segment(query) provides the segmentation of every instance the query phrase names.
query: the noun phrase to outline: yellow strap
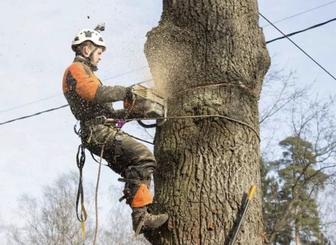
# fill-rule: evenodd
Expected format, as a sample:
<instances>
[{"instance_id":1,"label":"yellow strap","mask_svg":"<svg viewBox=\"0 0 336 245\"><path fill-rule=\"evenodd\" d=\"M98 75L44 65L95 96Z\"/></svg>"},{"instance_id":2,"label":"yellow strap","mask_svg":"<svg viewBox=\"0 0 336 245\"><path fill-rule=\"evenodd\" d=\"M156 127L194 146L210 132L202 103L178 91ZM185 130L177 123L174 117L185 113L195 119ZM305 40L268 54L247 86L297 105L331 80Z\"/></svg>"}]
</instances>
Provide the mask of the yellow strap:
<instances>
[{"instance_id":1,"label":"yellow strap","mask_svg":"<svg viewBox=\"0 0 336 245\"><path fill-rule=\"evenodd\" d=\"M86 232L85 221L82 221L81 224L82 238L83 241L85 241L86 237Z\"/></svg>"},{"instance_id":2,"label":"yellow strap","mask_svg":"<svg viewBox=\"0 0 336 245\"><path fill-rule=\"evenodd\" d=\"M250 201L253 197L256 191L256 185L252 185L250 188L248 195L248 198Z\"/></svg>"}]
</instances>

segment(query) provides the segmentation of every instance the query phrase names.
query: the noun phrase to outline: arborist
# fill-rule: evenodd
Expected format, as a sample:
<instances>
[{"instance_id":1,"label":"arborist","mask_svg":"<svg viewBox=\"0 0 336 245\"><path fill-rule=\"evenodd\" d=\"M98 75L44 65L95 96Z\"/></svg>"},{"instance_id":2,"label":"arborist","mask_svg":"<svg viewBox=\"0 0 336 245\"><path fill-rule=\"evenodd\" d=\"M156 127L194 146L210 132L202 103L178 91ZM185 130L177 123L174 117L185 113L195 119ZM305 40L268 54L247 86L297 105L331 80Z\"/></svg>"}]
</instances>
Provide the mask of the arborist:
<instances>
[{"instance_id":1,"label":"arborist","mask_svg":"<svg viewBox=\"0 0 336 245\"><path fill-rule=\"evenodd\" d=\"M168 214L159 214L155 215L148 212L148 205L152 204L153 196L149 189L151 177L157 166L155 158L148 148L131 137L120 129L120 121L106 123L104 118L117 119L134 117L140 115L132 115L132 112L126 109L114 110L112 106L112 102L121 101L128 97L132 97L132 90L130 87L116 86L104 86L95 74L103 53L106 49L106 45L100 32L95 29L84 29L77 34L72 42L71 48L75 53L75 57L73 62L65 71L63 79L63 92L70 106L72 112L76 119L80 121L80 135L83 145L92 153L99 156L104 145L102 157L108 162L108 166L114 171L122 176L125 182L124 197L132 209L132 216L133 230L142 232L149 229L155 229L163 225L168 219Z\"/></svg>"}]
</instances>

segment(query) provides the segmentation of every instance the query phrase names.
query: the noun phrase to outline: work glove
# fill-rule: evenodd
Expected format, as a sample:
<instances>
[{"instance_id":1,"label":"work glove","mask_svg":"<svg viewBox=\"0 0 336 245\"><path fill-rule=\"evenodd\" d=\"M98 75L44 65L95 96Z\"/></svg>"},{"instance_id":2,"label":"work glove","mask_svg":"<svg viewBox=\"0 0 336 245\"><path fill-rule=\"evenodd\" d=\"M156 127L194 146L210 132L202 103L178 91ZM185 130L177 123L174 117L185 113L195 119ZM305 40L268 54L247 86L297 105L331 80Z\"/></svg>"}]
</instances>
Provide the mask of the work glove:
<instances>
[{"instance_id":1,"label":"work glove","mask_svg":"<svg viewBox=\"0 0 336 245\"><path fill-rule=\"evenodd\" d=\"M133 86L129 86L131 87L126 87L125 99L132 101L134 100L134 96L135 96L133 92Z\"/></svg>"},{"instance_id":2,"label":"work glove","mask_svg":"<svg viewBox=\"0 0 336 245\"><path fill-rule=\"evenodd\" d=\"M140 102L141 101L140 97L135 94L134 91L134 86L131 86L126 88L126 95L124 101L124 109L126 109L128 113L127 114L127 118L131 119L138 118L142 118L146 116L145 113L145 108L143 107L143 103Z\"/></svg>"},{"instance_id":3,"label":"work glove","mask_svg":"<svg viewBox=\"0 0 336 245\"><path fill-rule=\"evenodd\" d=\"M124 101L124 108L130 111L131 111L133 106L134 106L135 96L135 95L132 90L133 90L133 86L129 86L131 87L126 87L125 97L123 103Z\"/></svg>"}]
</instances>

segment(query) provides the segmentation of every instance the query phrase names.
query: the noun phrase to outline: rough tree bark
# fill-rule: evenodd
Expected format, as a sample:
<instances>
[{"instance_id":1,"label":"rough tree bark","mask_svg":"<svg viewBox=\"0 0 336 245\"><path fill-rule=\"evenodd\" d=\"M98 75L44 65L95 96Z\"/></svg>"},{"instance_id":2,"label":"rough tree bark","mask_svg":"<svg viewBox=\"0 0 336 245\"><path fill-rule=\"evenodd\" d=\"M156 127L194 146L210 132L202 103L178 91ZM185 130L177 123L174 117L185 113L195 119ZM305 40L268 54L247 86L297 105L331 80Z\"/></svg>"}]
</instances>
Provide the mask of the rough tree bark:
<instances>
[{"instance_id":1,"label":"rough tree bark","mask_svg":"<svg viewBox=\"0 0 336 245\"><path fill-rule=\"evenodd\" d=\"M163 0L163 12L159 26L149 31L145 51L155 83L165 91L168 98L168 116L201 115L223 115L248 124L248 126L239 122L218 117L202 118L192 118L169 120L157 129L155 140L155 153L159 166L155 176L155 210L167 212L170 217L168 224L159 230L146 234L147 239L153 244L222 244L227 243L242 200L243 193L248 191L251 184L255 183L260 191L260 163L258 112L258 102L263 79L270 63L262 31L258 25L258 9L256 0L200 0L196 1L176 0ZM262 244L263 228L261 206L261 194L259 190L251 205L244 224L238 238L238 244Z\"/></svg>"}]
</instances>

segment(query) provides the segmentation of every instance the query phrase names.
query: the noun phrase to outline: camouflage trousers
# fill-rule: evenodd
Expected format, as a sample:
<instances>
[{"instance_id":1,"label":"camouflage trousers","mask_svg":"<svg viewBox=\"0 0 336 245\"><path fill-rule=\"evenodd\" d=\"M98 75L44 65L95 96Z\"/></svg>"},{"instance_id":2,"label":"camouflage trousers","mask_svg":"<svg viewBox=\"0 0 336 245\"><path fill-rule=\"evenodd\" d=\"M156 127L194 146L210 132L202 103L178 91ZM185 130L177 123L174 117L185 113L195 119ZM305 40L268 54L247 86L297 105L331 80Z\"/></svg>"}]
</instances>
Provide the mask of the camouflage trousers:
<instances>
[{"instance_id":1,"label":"camouflage trousers","mask_svg":"<svg viewBox=\"0 0 336 245\"><path fill-rule=\"evenodd\" d=\"M148 179L155 169L157 165L154 157L150 150L144 145L114 126L100 124L87 127L81 127L82 133L82 141L86 148L96 155L100 156L102 147L104 144L104 149L103 158L108 162L108 166L114 171L123 177L127 177L127 169L136 169L142 177Z\"/></svg>"}]
</instances>

